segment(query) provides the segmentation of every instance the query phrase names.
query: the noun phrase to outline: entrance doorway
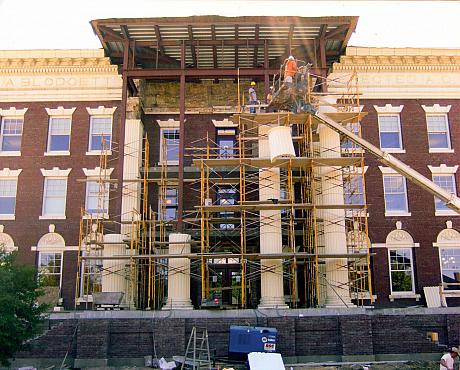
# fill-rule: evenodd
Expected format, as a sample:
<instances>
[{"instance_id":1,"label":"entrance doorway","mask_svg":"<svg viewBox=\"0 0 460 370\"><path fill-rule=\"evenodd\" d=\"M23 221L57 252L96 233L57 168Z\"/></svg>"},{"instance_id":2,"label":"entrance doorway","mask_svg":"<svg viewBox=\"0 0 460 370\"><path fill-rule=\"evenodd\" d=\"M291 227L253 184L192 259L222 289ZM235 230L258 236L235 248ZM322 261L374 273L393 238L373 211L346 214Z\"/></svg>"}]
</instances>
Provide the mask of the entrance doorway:
<instances>
[{"instance_id":1,"label":"entrance doorway","mask_svg":"<svg viewBox=\"0 0 460 370\"><path fill-rule=\"evenodd\" d=\"M238 308L241 304L241 270L239 264L228 264L218 263L218 264L209 264L210 291L212 299L221 306L231 308Z\"/></svg>"}]
</instances>

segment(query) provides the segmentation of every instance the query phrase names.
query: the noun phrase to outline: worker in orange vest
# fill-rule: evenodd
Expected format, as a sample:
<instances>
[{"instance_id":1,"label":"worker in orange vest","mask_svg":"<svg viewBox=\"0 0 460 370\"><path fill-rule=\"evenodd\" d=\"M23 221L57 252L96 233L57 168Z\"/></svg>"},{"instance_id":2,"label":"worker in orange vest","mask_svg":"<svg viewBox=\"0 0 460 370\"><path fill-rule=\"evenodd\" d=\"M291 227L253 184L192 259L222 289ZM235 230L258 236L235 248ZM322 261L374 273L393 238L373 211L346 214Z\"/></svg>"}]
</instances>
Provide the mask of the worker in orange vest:
<instances>
[{"instance_id":1,"label":"worker in orange vest","mask_svg":"<svg viewBox=\"0 0 460 370\"><path fill-rule=\"evenodd\" d=\"M293 56L291 55L290 55L287 60L285 67L284 78L284 82L291 83L293 82L293 77L296 75L297 71L297 65L295 60Z\"/></svg>"}]
</instances>

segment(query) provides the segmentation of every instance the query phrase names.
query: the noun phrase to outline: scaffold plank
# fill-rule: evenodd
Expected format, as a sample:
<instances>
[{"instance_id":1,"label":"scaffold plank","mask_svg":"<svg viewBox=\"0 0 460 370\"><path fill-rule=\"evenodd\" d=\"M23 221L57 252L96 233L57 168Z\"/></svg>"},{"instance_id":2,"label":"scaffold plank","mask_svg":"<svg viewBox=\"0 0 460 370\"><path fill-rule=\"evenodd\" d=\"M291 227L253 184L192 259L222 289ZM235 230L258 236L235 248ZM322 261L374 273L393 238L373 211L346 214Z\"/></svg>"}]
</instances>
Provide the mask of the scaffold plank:
<instances>
[{"instance_id":1,"label":"scaffold plank","mask_svg":"<svg viewBox=\"0 0 460 370\"><path fill-rule=\"evenodd\" d=\"M242 164L246 166L260 168L274 167L283 168L291 167L292 168L306 168L314 166L334 166L341 167L357 165L361 161L361 157L355 156L357 157L338 157L324 158L317 157L313 158L305 157L299 157L288 159L278 159L273 162L271 162L269 158L243 158L245 159L235 158L209 159L193 159L193 165L199 167L202 163L210 167L236 167Z\"/></svg>"}]
</instances>

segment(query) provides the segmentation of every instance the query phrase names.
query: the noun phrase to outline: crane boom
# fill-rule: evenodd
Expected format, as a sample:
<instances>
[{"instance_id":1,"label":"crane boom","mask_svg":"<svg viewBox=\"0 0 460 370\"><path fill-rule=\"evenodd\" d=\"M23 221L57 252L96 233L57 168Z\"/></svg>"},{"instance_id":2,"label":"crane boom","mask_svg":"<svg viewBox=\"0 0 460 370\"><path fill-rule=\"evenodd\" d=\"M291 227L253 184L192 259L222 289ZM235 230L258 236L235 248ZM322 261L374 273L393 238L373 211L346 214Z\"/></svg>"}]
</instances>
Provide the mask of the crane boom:
<instances>
[{"instance_id":1,"label":"crane boom","mask_svg":"<svg viewBox=\"0 0 460 370\"><path fill-rule=\"evenodd\" d=\"M330 118L326 115L320 112L310 104L303 107L304 111L313 115L317 120L331 129L343 135L367 151L375 155L378 160L400 174L413 183L445 202L448 207L460 214L460 198L448 192L433 182L392 155L382 150L360 137L356 135L339 123Z\"/></svg>"}]
</instances>

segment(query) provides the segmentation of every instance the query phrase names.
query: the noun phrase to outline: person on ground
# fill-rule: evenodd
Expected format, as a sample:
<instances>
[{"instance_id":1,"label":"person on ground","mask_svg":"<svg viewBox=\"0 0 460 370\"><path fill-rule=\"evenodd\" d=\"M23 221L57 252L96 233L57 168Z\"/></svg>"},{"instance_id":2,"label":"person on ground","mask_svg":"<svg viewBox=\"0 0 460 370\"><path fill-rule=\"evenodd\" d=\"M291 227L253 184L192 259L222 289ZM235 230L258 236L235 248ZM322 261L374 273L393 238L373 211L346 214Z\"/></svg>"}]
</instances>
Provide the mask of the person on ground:
<instances>
[{"instance_id":1,"label":"person on ground","mask_svg":"<svg viewBox=\"0 0 460 370\"><path fill-rule=\"evenodd\" d=\"M454 370L454 361L457 356L458 358L459 352L458 348L454 347L452 347L449 352L443 355L440 362L440 370Z\"/></svg>"},{"instance_id":2,"label":"person on ground","mask_svg":"<svg viewBox=\"0 0 460 370\"><path fill-rule=\"evenodd\" d=\"M257 107L253 106L257 104L257 94L255 88L256 84L253 80L250 85L249 92L249 105L251 105L250 109L250 113L256 113L256 108Z\"/></svg>"},{"instance_id":3,"label":"person on ground","mask_svg":"<svg viewBox=\"0 0 460 370\"><path fill-rule=\"evenodd\" d=\"M284 74L284 82L287 83L292 83L295 76L297 72L298 67L294 57L290 55L287 60L286 62Z\"/></svg>"}]
</instances>

